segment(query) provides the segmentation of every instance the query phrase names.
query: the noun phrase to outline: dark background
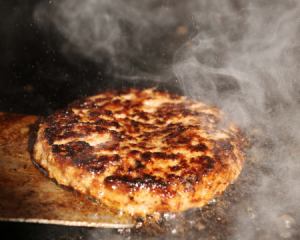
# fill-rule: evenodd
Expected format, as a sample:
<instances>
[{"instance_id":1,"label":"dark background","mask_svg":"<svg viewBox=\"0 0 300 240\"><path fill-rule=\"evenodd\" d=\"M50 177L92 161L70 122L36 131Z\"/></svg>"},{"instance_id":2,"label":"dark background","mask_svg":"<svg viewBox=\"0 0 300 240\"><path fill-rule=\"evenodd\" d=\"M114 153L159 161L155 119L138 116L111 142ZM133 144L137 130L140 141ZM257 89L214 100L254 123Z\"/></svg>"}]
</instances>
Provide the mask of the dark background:
<instances>
[{"instance_id":1,"label":"dark background","mask_svg":"<svg viewBox=\"0 0 300 240\"><path fill-rule=\"evenodd\" d=\"M81 95L87 94L106 76L106 72L110 71L107 66L98 66L87 60L76 57L76 61L71 62L60 53L60 45L61 39L51 28L47 32L41 30L34 21L33 16L34 7L39 1L35 0L27 1L18 1L1 1L0 13L1 17L0 34L0 110L4 111L17 112L31 114L46 114L59 107L61 107Z\"/></svg>"},{"instance_id":2,"label":"dark background","mask_svg":"<svg viewBox=\"0 0 300 240\"><path fill-rule=\"evenodd\" d=\"M150 36L143 46L147 50L140 55L124 60L131 62L131 68L125 69L118 68L118 66L113 66L104 54L101 63L96 63L73 52L67 56L62 54L61 47L67 40L62 37L52 25L43 29L34 21L33 14L35 7L40 1L36 0L20 1L22 0L11 0L9 1L1 1L0 6L0 14L1 18L0 33L0 111L5 111L32 114L49 114L54 110L64 106L68 103L82 96L92 94L105 88L117 85L128 85L126 81L132 76L142 72L146 75L157 74L161 69L161 63L168 64L171 60L175 49L182 44L193 31L183 36L176 36L176 26L172 26L168 29L163 29L158 34ZM182 21L188 22L189 19L179 19L178 25ZM124 79L120 78L116 79L116 75L122 75ZM139 59L142 59L143 64L139 64Z\"/></svg>"}]
</instances>

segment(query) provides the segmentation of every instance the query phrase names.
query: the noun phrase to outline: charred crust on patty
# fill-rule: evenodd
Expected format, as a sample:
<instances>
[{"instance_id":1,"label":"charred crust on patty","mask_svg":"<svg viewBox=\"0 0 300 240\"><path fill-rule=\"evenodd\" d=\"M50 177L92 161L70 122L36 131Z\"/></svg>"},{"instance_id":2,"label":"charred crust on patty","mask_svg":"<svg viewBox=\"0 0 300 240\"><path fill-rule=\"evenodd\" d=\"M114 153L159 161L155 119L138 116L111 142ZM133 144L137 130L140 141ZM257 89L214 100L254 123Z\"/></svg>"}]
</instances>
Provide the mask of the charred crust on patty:
<instances>
[{"instance_id":1,"label":"charred crust on patty","mask_svg":"<svg viewBox=\"0 0 300 240\"><path fill-rule=\"evenodd\" d=\"M207 203L218 194L224 191L228 185L236 179L241 171L244 159L244 150L247 142L242 132L232 123L224 121L223 114L218 108L209 106L201 102L190 100L185 97L152 89L129 89L120 91L109 91L77 101L69 105L66 109L58 111L48 117L40 119L36 126L37 133L33 142L32 153L35 162L49 173L49 177L54 179L60 184L71 187L80 192L98 199L108 206L136 215L150 214L156 211L181 211L194 207L200 207Z\"/></svg>"}]
</instances>

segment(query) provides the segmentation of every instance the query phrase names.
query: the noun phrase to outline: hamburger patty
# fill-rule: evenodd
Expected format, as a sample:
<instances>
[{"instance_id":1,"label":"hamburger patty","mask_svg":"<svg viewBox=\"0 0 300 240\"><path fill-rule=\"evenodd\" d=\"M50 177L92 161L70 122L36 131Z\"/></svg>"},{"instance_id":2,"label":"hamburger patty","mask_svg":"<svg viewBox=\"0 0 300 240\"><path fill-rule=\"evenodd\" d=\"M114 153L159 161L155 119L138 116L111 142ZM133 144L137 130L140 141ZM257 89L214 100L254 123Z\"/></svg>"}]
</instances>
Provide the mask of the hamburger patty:
<instances>
[{"instance_id":1,"label":"hamburger patty","mask_svg":"<svg viewBox=\"0 0 300 240\"><path fill-rule=\"evenodd\" d=\"M33 158L36 163L48 172L49 177L55 179L59 184L67 186L98 199L107 206L129 214L143 216L157 212L176 212L195 207L201 207L225 190L227 186L237 178L242 168L244 157L243 151L244 139L235 124L223 122L223 113L216 108L183 97L152 89L139 90L134 88L124 91L108 91L76 102L46 118L40 120L38 128L37 138L33 150Z\"/></svg>"}]
</instances>

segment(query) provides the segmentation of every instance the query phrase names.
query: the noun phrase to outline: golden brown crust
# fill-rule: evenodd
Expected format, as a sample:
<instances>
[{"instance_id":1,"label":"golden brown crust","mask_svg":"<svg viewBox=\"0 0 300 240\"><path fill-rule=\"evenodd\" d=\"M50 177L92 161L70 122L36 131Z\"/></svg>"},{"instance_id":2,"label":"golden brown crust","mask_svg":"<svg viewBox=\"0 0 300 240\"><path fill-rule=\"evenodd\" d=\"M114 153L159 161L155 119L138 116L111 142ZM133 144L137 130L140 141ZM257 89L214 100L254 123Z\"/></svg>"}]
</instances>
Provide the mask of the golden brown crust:
<instances>
[{"instance_id":1,"label":"golden brown crust","mask_svg":"<svg viewBox=\"0 0 300 240\"><path fill-rule=\"evenodd\" d=\"M107 92L73 103L65 110L56 113L41 121L33 154L36 162L48 171L51 178L55 178L58 183L68 186L99 199L108 206L133 214L143 215L152 213L156 211L181 211L189 208L202 206L224 190L240 173L244 157L242 151L244 139L237 128L232 123L224 124L222 113L216 108L175 95L151 89L142 90L130 89L122 92Z\"/></svg>"}]
</instances>

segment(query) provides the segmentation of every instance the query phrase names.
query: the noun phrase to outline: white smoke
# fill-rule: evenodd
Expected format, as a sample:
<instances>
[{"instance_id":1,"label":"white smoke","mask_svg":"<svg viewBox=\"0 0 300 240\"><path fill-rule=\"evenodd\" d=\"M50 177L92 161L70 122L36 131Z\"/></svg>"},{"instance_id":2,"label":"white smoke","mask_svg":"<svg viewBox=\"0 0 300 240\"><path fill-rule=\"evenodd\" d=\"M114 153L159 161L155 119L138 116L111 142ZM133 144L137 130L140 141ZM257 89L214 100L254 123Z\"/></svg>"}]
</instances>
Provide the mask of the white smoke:
<instances>
[{"instance_id":1,"label":"white smoke","mask_svg":"<svg viewBox=\"0 0 300 240\"><path fill-rule=\"evenodd\" d=\"M206 20L215 22L212 34L210 29L202 31L189 43L180 50L175 57L174 71L187 95L209 101L219 106L233 118L250 133L258 129L251 155L256 158L260 165L268 169L268 174L259 173L257 186L253 186L255 191L250 201L240 203L237 209L236 225L237 230L232 239L272 239L295 238L299 237L299 228L300 202L300 110L300 78L300 1L250 1L242 4L240 12L235 11L231 1L206 1L212 11L200 15L199 24ZM222 90L219 86L225 86L230 83L234 88ZM245 210L245 206L250 209L255 209L251 217ZM239 36L234 36L236 30L234 26L241 28L236 32L243 33ZM233 29L227 31L226 24L233 24Z\"/></svg>"},{"instance_id":2,"label":"white smoke","mask_svg":"<svg viewBox=\"0 0 300 240\"><path fill-rule=\"evenodd\" d=\"M42 27L54 27L61 35L65 40L63 51L67 55L74 51L98 63L108 61L118 69L124 69L137 68L136 65L142 68L147 68L147 59L153 57L154 52L151 40L156 39L158 44L159 38L175 26L178 21L174 12L179 11L175 8L170 8L157 0L141 1L132 0L126 1L117 0L113 1L107 0L64 0L60 1L52 1L50 5L48 1L42 1L37 7L34 13L34 17L37 23ZM147 47L148 51L144 52Z\"/></svg>"},{"instance_id":3,"label":"white smoke","mask_svg":"<svg viewBox=\"0 0 300 240\"><path fill-rule=\"evenodd\" d=\"M168 65L164 62L161 70L171 69L176 78L173 84L178 84L188 96L218 105L250 135L254 135L254 144L250 153L253 162L268 171L258 171L257 183L252 190L254 194L245 201L236 204L235 231L229 239L295 239L299 237L300 201L300 75L300 2L296 0L279 1L275 0L248 1L244 0L195 0L172 4L168 1L154 1L62 0L53 7L42 4L38 6L35 15L36 20L44 26L53 25L66 40L66 44L72 45L72 49L97 62L103 61L103 55L110 59L112 63L127 68L133 67L136 60L144 63L143 56L149 54L149 40L154 46L161 41L156 35L162 36L162 32L176 29L176 26L184 22L196 32L180 49L174 49L173 62Z\"/></svg>"}]
</instances>

